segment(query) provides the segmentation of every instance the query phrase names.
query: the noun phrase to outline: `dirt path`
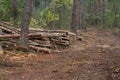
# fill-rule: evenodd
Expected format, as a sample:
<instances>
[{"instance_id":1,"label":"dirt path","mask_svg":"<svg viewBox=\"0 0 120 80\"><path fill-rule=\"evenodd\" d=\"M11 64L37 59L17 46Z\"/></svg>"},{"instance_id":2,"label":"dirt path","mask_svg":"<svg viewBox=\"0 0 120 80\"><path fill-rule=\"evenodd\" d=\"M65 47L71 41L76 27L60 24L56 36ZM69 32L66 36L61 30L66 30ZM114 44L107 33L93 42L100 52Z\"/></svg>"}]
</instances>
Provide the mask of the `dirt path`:
<instances>
[{"instance_id":1,"label":"dirt path","mask_svg":"<svg viewBox=\"0 0 120 80\"><path fill-rule=\"evenodd\" d=\"M120 36L112 33L113 32L104 31L92 30L88 30L90 31L83 33L82 31L80 34L82 38L82 41L78 42L76 42L76 45L72 46L70 49L63 52L50 54L25 54L17 54L8 52L0 58L1 62L0 63L0 80L120 80Z\"/></svg>"}]
</instances>

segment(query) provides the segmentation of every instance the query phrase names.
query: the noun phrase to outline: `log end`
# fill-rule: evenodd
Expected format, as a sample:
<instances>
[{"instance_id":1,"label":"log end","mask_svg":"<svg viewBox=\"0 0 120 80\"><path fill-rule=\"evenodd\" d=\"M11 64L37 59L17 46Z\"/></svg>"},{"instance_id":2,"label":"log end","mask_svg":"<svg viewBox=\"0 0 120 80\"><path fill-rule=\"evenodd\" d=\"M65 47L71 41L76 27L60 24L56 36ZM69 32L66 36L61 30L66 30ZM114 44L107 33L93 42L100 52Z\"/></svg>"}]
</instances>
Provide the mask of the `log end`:
<instances>
[{"instance_id":1,"label":"log end","mask_svg":"<svg viewBox=\"0 0 120 80\"><path fill-rule=\"evenodd\" d=\"M2 50L0 50L0 55L4 54L4 51Z\"/></svg>"},{"instance_id":2,"label":"log end","mask_svg":"<svg viewBox=\"0 0 120 80\"><path fill-rule=\"evenodd\" d=\"M4 54L3 48L0 46L0 55Z\"/></svg>"}]
</instances>

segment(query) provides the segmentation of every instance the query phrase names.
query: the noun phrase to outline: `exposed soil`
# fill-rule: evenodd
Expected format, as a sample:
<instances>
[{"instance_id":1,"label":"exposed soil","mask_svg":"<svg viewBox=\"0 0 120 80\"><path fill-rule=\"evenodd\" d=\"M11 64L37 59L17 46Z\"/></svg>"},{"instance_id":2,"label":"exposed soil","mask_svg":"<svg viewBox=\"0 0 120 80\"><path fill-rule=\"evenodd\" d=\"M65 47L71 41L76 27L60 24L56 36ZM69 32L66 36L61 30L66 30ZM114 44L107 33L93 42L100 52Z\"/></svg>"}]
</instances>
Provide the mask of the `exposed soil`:
<instances>
[{"instance_id":1,"label":"exposed soil","mask_svg":"<svg viewBox=\"0 0 120 80\"><path fill-rule=\"evenodd\" d=\"M90 30L86 31L88 32L80 32L80 34L79 34L82 39L81 41L76 42L68 49L58 53L44 54L40 53L40 54L18 52L10 51L6 51L6 54L2 55L0 55L0 80L120 80L120 32L106 31L92 30L94 29Z\"/></svg>"}]
</instances>

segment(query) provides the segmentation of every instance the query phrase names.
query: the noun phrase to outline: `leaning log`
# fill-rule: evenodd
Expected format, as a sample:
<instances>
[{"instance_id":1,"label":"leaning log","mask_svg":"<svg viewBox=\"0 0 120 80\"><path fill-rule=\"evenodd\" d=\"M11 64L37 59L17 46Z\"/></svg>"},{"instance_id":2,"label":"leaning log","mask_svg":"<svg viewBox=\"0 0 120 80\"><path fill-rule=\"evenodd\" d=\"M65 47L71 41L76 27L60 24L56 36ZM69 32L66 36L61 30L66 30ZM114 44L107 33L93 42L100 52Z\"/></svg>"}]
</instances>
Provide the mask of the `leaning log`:
<instances>
[{"instance_id":1,"label":"leaning log","mask_svg":"<svg viewBox=\"0 0 120 80\"><path fill-rule=\"evenodd\" d=\"M19 33L17 30L13 30L5 27L6 26L0 26L0 28L1 30L6 32L7 33L12 33L10 34Z\"/></svg>"}]
</instances>

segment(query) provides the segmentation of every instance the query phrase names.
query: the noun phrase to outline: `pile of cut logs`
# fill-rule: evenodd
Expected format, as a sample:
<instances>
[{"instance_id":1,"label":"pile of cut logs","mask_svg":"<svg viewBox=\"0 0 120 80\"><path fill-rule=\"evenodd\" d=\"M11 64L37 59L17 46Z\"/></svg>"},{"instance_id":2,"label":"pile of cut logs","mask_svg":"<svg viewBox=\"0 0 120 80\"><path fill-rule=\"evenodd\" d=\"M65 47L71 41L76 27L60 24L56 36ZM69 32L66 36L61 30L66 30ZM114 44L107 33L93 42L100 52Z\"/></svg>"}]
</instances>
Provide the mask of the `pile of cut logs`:
<instances>
[{"instance_id":1,"label":"pile of cut logs","mask_svg":"<svg viewBox=\"0 0 120 80\"><path fill-rule=\"evenodd\" d=\"M29 35L29 46L30 50L36 51L38 52L42 52L51 53L53 51L60 51L64 49L68 48L75 39L76 35L73 33L67 31L61 30L48 30L34 29L30 29L29 32L28 37ZM19 44L20 30L21 29L16 29L8 28L8 24L6 23L3 24L3 21L1 25L0 23L0 28L2 32L1 31L0 37L0 41L3 48L13 50L11 49L15 49L17 48Z\"/></svg>"}]
</instances>

